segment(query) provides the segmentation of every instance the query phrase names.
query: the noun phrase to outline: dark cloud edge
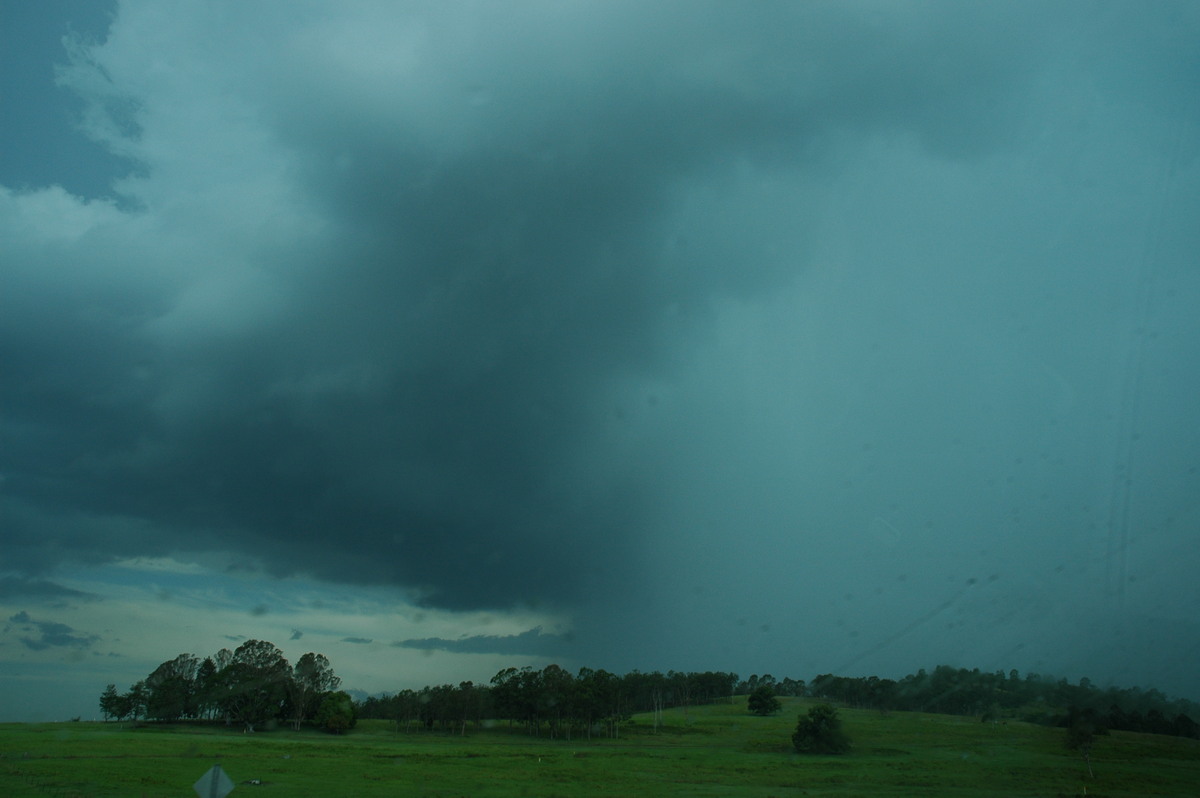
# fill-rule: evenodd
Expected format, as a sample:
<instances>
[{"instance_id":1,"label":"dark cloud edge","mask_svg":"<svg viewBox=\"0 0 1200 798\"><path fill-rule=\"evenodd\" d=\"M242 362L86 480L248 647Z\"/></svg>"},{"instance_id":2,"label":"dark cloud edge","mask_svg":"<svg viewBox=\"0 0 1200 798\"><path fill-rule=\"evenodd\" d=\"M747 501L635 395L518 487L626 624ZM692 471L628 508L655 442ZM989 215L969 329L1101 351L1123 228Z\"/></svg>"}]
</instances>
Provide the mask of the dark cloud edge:
<instances>
[{"instance_id":1,"label":"dark cloud edge","mask_svg":"<svg viewBox=\"0 0 1200 798\"><path fill-rule=\"evenodd\" d=\"M101 639L98 635L81 633L69 625L51 621L42 621L34 619L27 611L22 610L9 617L8 622L28 634L16 638L28 649L34 651L42 651L52 648L65 648L88 649ZM2 632L7 633L12 630L14 626L6 626Z\"/></svg>"},{"instance_id":2,"label":"dark cloud edge","mask_svg":"<svg viewBox=\"0 0 1200 798\"><path fill-rule=\"evenodd\" d=\"M546 634L539 625L529 630L515 635L476 635L457 639L431 638L409 639L393 642L391 646L428 651L438 650L453 653L497 654L537 656L556 656L568 654L575 640L572 634Z\"/></svg>"},{"instance_id":3,"label":"dark cloud edge","mask_svg":"<svg viewBox=\"0 0 1200 798\"><path fill-rule=\"evenodd\" d=\"M30 599L65 598L90 601L97 601L103 598L98 595L69 588L47 580L34 578L24 578L16 576L5 576L0 578L0 599L10 599L21 598Z\"/></svg>"}]
</instances>

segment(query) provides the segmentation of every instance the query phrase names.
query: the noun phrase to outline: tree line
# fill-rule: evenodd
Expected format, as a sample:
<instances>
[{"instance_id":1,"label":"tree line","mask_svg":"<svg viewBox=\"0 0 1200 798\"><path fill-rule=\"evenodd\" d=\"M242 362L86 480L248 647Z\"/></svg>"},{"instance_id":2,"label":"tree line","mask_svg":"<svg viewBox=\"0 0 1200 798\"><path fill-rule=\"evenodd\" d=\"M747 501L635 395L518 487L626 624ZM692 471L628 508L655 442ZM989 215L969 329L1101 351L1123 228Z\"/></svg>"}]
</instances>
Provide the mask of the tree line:
<instances>
[{"instance_id":1,"label":"tree line","mask_svg":"<svg viewBox=\"0 0 1200 798\"><path fill-rule=\"evenodd\" d=\"M369 697L358 706L359 717L392 720L407 731L417 728L465 733L468 727L479 728L486 721L506 722L512 728L523 728L529 735L562 738L602 736L619 737L621 723L628 722L634 713L650 712L655 730L661 722L663 709L693 706L731 699L739 682L737 674L722 672L632 672L620 676L601 669L581 668L575 675L555 664L538 670L531 667L502 669L485 685L463 682Z\"/></svg>"},{"instance_id":2,"label":"tree line","mask_svg":"<svg viewBox=\"0 0 1200 798\"><path fill-rule=\"evenodd\" d=\"M1074 713L1084 713L1103 728L1200 738L1200 725L1192 718L1200 716L1200 705L1185 699L1171 699L1156 689L1097 687L1085 676L1076 684L1031 672L1022 677L1017 670L989 672L941 665L928 673L924 668L897 681L875 677L847 677L820 674L804 687L805 696L831 700L856 708L889 709L961 715L978 715L986 721L1007 717L1048 725L1067 726Z\"/></svg>"},{"instance_id":3,"label":"tree line","mask_svg":"<svg viewBox=\"0 0 1200 798\"><path fill-rule=\"evenodd\" d=\"M354 726L356 708L349 694L337 691L341 683L324 654L305 653L293 667L275 645L266 641L248 640L232 651L224 649L202 660L187 652L161 664L144 679L134 683L126 693L118 693L115 684L109 684L100 697L99 706L105 720L145 719L168 721L187 719L224 719L227 724L243 724L250 730L263 723L290 722L298 730L305 722L315 722L326 730L338 732Z\"/></svg>"},{"instance_id":4,"label":"tree line","mask_svg":"<svg viewBox=\"0 0 1200 798\"><path fill-rule=\"evenodd\" d=\"M1095 728L1147 732L1200 739L1200 705L1184 699L1171 699L1156 689L1097 687L1085 677L1075 684L1035 673L970 670L943 665L895 680L822 674L808 681L754 674L744 681L733 672L632 671L623 675L585 667L573 674L559 666L504 668L485 685L466 681L380 695L353 703L323 654L307 653L292 667L273 643L251 639L232 651L225 649L203 660L186 653L164 663L122 695L111 683L101 696L100 707L105 719L220 719L248 726L285 721L297 728L309 721L334 732L350 728L358 717L390 720L405 730L421 729L463 733L497 721L538 737L617 736L634 713L649 713L654 730L662 723L662 711L732 699L734 695L758 695L750 711L767 714L778 710L770 695L814 698L850 707L980 716L984 721L1008 717L1050 725L1069 726L1072 718L1085 717Z\"/></svg>"},{"instance_id":5,"label":"tree line","mask_svg":"<svg viewBox=\"0 0 1200 798\"><path fill-rule=\"evenodd\" d=\"M847 677L823 673L808 681L755 674L744 680L730 672L631 672L622 676L583 667L575 676L555 664L540 670L508 668L497 673L487 685L468 681L369 697L358 706L359 717L391 720L409 732L415 728L460 733L494 719L525 730L530 734L569 737L574 734L618 736L620 725L636 713L651 713L651 723L657 729L664 710L731 699L736 694L756 697L748 711L766 715L779 709L772 696L807 697L859 708L980 716L985 722L1007 717L1049 725L1067 726L1072 713L1085 713L1098 727L1200 738L1200 726L1191 718L1200 716L1200 704L1182 699L1170 699L1156 689L1097 687L1084 677L1076 684L1035 673L971 670L943 665L895 680L876 677Z\"/></svg>"}]
</instances>

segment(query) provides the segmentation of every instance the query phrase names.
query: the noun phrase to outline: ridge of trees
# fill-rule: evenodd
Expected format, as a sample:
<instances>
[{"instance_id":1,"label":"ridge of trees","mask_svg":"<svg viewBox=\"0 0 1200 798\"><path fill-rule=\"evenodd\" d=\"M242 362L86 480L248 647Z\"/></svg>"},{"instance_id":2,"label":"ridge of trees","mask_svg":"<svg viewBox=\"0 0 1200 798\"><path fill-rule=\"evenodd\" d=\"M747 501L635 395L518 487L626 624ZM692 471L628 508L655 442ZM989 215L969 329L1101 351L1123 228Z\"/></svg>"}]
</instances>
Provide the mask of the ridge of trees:
<instances>
[{"instance_id":1,"label":"ridge of trees","mask_svg":"<svg viewBox=\"0 0 1200 798\"><path fill-rule=\"evenodd\" d=\"M615 737L635 713L650 713L655 731L661 724L664 709L689 707L755 694L812 698L854 708L974 715L995 722L1003 717L1066 727L1082 716L1100 734L1109 729L1154 733L1200 739L1200 704L1184 699L1171 699L1157 689L1098 687L1085 677L1074 683L1035 673L970 670L943 665L895 680L821 674L808 681L755 674L743 681L733 672L632 671L624 675L585 667L573 674L557 665L502 669L486 685L467 681L368 697L359 703L350 700L324 654L306 653L292 667L277 647L265 641L248 640L233 651L225 649L203 660L186 653L165 662L123 694L110 683L99 699L104 718L172 720L221 718L248 726L285 721L297 728L309 721L336 732L352 728L357 717L391 720L408 732L415 728L460 733L498 721L536 736L564 737L601 735Z\"/></svg>"},{"instance_id":2,"label":"ridge of trees","mask_svg":"<svg viewBox=\"0 0 1200 798\"><path fill-rule=\"evenodd\" d=\"M510 728L522 727L529 735L562 738L602 736L619 737L621 724L629 721L634 713L651 712L655 730L660 724L664 708L683 708L732 699L739 678L734 672L631 672L621 677L601 669L581 668L575 675L555 664L539 670L530 667L502 669L484 686L465 681L456 686L449 684L370 697L358 705L359 717L392 720L407 731L417 728L465 733L469 724L476 728L488 721L507 722Z\"/></svg>"},{"instance_id":3,"label":"ridge of trees","mask_svg":"<svg viewBox=\"0 0 1200 798\"><path fill-rule=\"evenodd\" d=\"M820 674L808 682L790 678L779 680L767 673L740 680L736 673L631 672L623 676L583 667L576 676L555 664L541 670L508 668L497 673L488 685L462 682L369 697L358 705L359 717L392 720L409 732L415 728L465 733L469 725L480 728L487 720L507 721L510 727L521 726L530 734L569 737L573 734L619 736L620 725L636 713L652 713L653 728L659 728L664 708L686 708L755 693L820 699L855 708L980 716L985 722L1007 717L1048 725L1067 726L1072 713L1086 712L1098 728L1138 731L1200 739L1200 705L1184 699L1171 699L1156 689L1097 687L1084 677L1076 684L1035 673L970 670L941 664L928 673L924 668L899 680Z\"/></svg>"},{"instance_id":4,"label":"ridge of trees","mask_svg":"<svg viewBox=\"0 0 1200 798\"><path fill-rule=\"evenodd\" d=\"M348 694L336 692L341 683L323 654L306 653L292 666L275 645L266 641L248 640L232 651L224 649L203 660L186 652L161 664L144 679L137 682L125 693L118 693L115 684L109 684L101 695L99 705L104 719L150 719L162 721L223 718L227 724L239 723L251 730L261 723L287 721L297 729L304 723L321 717L325 727L334 732L354 726L353 704Z\"/></svg>"},{"instance_id":5,"label":"ridge of trees","mask_svg":"<svg viewBox=\"0 0 1200 798\"><path fill-rule=\"evenodd\" d=\"M1045 725L1067 726L1072 713L1087 712L1100 728L1200 738L1200 725L1192 718L1200 716L1200 705L1185 699L1170 699L1157 689L1123 688L1116 687L1098 688L1085 676L1076 684L1031 672L1022 677L1017 670L990 672L940 665L931 672L922 669L897 681L875 677L844 677L827 674L819 675L805 686L805 696L837 701L851 707L981 716L986 721L1009 717Z\"/></svg>"}]
</instances>

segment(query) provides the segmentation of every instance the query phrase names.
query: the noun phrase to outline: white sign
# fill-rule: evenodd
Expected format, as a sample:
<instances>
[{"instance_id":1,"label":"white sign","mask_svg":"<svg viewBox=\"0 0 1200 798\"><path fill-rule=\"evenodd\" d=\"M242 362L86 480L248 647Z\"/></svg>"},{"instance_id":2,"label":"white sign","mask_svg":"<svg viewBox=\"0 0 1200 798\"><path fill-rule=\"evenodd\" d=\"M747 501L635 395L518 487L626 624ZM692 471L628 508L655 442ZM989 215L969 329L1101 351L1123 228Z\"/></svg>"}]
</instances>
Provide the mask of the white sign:
<instances>
[{"instance_id":1,"label":"white sign","mask_svg":"<svg viewBox=\"0 0 1200 798\"><path fill-rule=\"evenodd\" d=\"M234 784L218 764L214 766L199 779L193 786L196 793L202 798L225 798L234 788Z\"/></svg>"}]
</instances>

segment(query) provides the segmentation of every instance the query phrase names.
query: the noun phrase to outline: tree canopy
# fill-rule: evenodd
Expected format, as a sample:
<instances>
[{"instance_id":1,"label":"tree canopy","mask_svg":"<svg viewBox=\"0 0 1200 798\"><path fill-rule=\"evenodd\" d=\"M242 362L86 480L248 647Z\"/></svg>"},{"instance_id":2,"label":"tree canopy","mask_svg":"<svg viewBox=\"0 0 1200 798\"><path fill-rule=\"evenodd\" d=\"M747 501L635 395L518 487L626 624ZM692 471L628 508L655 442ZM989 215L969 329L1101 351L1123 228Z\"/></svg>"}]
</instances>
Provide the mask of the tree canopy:
<instances>
[{"instance_id":1,"label":"tree canopy","mask_svg":"<svg viewBox=\"0 0 1200 798\"><path fill-rule=\"evenodd\" d=\"M748 708L752 713L762 716L770 715L781 710L782 705L771 686L767 685L761 685L748 696Z\"/></svg>"},{"instance_id":2,"label":"tree canopy","mask_svg":"<svg viewBox=\"0 0 1200 798\"><path fill-rule=\"evenodd\" d=\"M485 719L506 720L510 726L522 727L530 734L570 739L576 736L619 736L621 727L635 712L659 711L665 707L687 708L693 705L730 700L738 680L737 674L721 672L631 672L621 676L601 669L581 668L575 675L556 664L542 669L508 667L497 673L487 685L463 682L458 685L427 686L419 691L403 690L395 694L369 697L360 707L360 718L388 718L407 729L419 728L464 733L468 724L481 725Z\"/></svg>"},{"instance_id":3,"label":"tree canopy","mask_svg":"<svg viewBox=\"0 0 1200 798\"><path fill-rule=\"evenodd\" d=\"M809 709L806 716L800 716L796 729L792 736L792 742L798 752L820 754L843 754L850 750L850 740L842 729L837 709L828 704L819 704Z\"/></svg>"},{"instance_id":4,"label":"tree canopy","mask_svg":"<svg viewBox=\"0 0 1200 798\"><path fill-rule=\"evenodd\" d=\"M339 734L353 728L357 721L357 710L354 702L350 695L343 691L326 693L320 704L315 719L318 727L335 734Z\"/></svg>"},{"instance_id":5,"label":"tree canopy","mask_svg":"<svg viewBox=\"0 0 1200 798\"><path fill-rule=\"evenodd\" d=\"M324 698L341 686L326 656L312 652L304 654L293 668L278 647L268 641L248 640L232 651L224 649L202 661L192 654L182 654L161 664L145 679L132 686L127 694L119 694L114 684L109 684L100 697L100 709L106 719L145 718L162 721L189 719L223 718L226 722L244 724L250 731L260 724L290 719L295 728L315 718Z\"/></svg>"},{"instance_id":6,"label":"tree canopy","mask_svg":"<svg viewBox=\"0 0 1200 798\"><path fill-rule=\"evenodd\" d=\"M1156 689L1098 687L1084 677L1076 684L1044 675L938 666L897 680L820 674L809 681L753 675L746 680L728 672L634 671L621 675L585 667L574 674L555 664L538 670L529 666L504 668L487 683L461 682L368 697L354 706L358 717L392 720L407 729L420 728L465 734L468 726L498 720L526 728L532 736L617 735L634 713L653 713L653 729L659 728L665 708L687 708L746 694L748 710L765 716L779 710L780 695L820 699L837 706L978 715L990 721L1006 716L1070 728L1074 712L1080 712L1098 727L1200 738L1200 705L1184 699L1171 699ZM105 719L219 719L253 728L264 723L289 722L296 728L315 721L327 697L342 685L325 655L308 652L291 666L277 647L266 641L248 640L235 650L223 649L201 660L187 653L166 661L123 693L110 683L100 696L99 707Z\"/></svg>"}]
</instances>

